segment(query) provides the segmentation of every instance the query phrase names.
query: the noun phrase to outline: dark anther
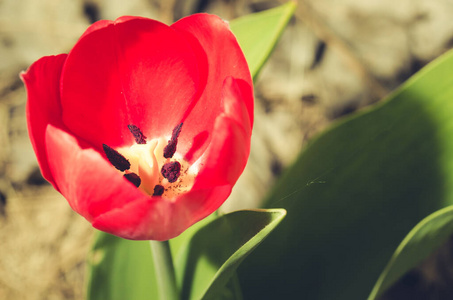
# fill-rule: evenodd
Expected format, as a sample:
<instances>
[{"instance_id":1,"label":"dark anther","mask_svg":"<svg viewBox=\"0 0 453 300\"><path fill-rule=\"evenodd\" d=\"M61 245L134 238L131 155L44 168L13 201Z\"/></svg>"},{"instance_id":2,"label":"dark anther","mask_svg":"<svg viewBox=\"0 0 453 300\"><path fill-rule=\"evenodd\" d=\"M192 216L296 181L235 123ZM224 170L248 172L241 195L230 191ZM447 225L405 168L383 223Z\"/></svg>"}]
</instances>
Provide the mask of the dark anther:
<instances>
[{"instance_id":1,"label":"dark anther","mask_svg":"<svg viewBox=\"0 0 453 300\"><path fill-rule=\"evenodd\" d=\"M175 162L171 162L164 164L161 170L162 175L171 183L175 182L178 178L180 175L181 166L179 162L177 161L173 161Z\"/></svg>"},{"instance_id":2,"label":"dark anther","mask_svg":"<svg viewBox=\"0 0 453 300\"><path fill-rule=\"evenodd\" d=\"M177 141L171 139L167 145L164 149L164 157L167 158L172 158L174 154L176 151Z\"/></svg>"},{"instance_id":3,"label":"dark anther","mask_svg":"<svg viewBox=\"0 0 453 300\"><path fill-rule=\"evenodd\" d=\"M133 173L128 173L123 175L126 179L137 187L139 187L141 183L141 179L140 178L137 174Z\"/></svg>"},{"instance_id":4,"label":"dark anther","mask_svg":"<svg viewBox=\"0 0 453 300\"><path fill-rule=\"evenodd\" d=\"M131 124L129 126L128 124L128 129L129 129L131 133L134 137L137 144L146 144L146 137L142 132L138 126Z\"/></svg>"},{"instance_id":5,"label":"dark anther","mask_svg":"<svg viewBox=\"0 0 453 300\"><path fill-rule=\"evenodd\" d=\"M178 140L179 134L180 134L183 123L180 123L173 129L171 138L168 142L167 146L164 149L164 157L167 158L172 158L175 152L176 152L176 148Z\"/></svg>"},{"instance_id":6,"label":"dark anther","mask_svg":"<svg viewBox=\"0 0 453 300\"><path fill-rule=\"evenodd\" d=\"M172 137L170 138L175 139L177 139L178 138L182 128L183 124L184 123L182 123L178 124L173 130L172 133Z\"/></svg>"},{"instance_id":7,"label":"dark anther","mask_svg":"<svg viewBox=\"0 0 453 300\"><path fill-rule=\"evenodd\" d=\"M154 191L153 196L161 196L164 192L164 187L161 185L157 185L154 187Z\"/></svg>"},{"instance_id":8,"label":"dark anther","mask_svg":"<svg viewBox=\"0 0 453 300\"><path fill-rule=\"evenodd\" d=\"M105 144L103 144L103 149L108 159L113 166L117 169L121 171L124 171L130 169L130 163L125 157L115 150Z\"/></svg>"}]
</instances>

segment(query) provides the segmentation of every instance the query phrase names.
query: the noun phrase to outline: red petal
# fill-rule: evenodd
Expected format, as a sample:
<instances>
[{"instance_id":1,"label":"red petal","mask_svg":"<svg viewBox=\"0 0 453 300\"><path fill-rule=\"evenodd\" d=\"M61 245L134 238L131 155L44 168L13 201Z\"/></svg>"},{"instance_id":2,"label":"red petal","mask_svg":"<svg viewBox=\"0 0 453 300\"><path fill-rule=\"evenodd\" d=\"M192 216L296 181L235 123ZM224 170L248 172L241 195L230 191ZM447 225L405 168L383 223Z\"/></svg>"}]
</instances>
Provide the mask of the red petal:
<instances>
[{"instance_id":1,"label":"red petal","mask_svg":"<svg viewBox=\"0 0 453 300\"><path fill-rule=\"evenodd\" d=\"M168 213L161 209L157 209L164 205L170 203L166 202L157 203L150 196L148 199L132 202L122 208L109 211L95 218L92 223L93 227L103 231L109 233L128 239L138 240L155 239L162 234L163 231L169 230L168 225L164 220Z\"/></svg>"},{"instance_id":2,"label":"red petal","mask_svg":"<svg viewBox=\"0 0 453 300\"><path fill-rule=\"evenodd\" d=\"M216 203L221 199L226 199L231 191L230 185L202 190L192 191L183 195L175 201L168 201L159 197L153 197L152 199L136 201L125 206L120 209L110 211L96 218L93 222L93 226L100 230L117 235L124 238L138 240L157 240L161 241L168 240L177 236L193 224L205 217L214 211L220 204ZM154 202L153 199L159 199Z\"/></svg>"},{"instance_id":3,"label":"red petal","mask_svg":"<svg viewBox=\"0 0 453 300\"><path fill-rule=\"evenodd\" d=\"M242 81L228 77L225 81L222 91L222 113L217 117L213 131L213 136L208 147L202 157L195 163L199 164L200 170L194 188L229 184L233 186L245 167L250 150L251 128L252 125L249 119L246 104L246 97L251 97L248 93L248 89L242 89Z\"/></svg>"},{"instance_id":4,"label":"red petal","mask_svg":"<svg viewBox=\"0 0 453 300\"><path fill-rule=\"evenodd\" d=\"M193 138L204 134L207 138L199 145L199 149L193 153L192 160L196 160L203 152L209 143L215 120L221 109L221 93L224 80L229 76L242 80L248 85L250 95L252 95L252 81L249 69L247 63L234 35L230 30L228 24L216 16L205 14L197 14L182 19L172 25L171 27L185 34L188 40L194 45L193 48L199 58L206 57L208 64L208 76L205 90L197 102L193 102L194 108L189 113L182 129L178 146L178 151L184 153L188 152L193 143ZM248 97L244 99L250 122L253 123L253 97ZM202 49L203 53L199 53L198 49ZM200 141L204 139L199 138Z\"/></svg>"},{"instance_id":5,"label":"red petal","mask_svg":"<svg viewBox=\"0 0 453 300\"><path fill-rule=\"evenodd\" d=\"M61 126L61 112L59 86L62 67L67 55L62 53L61 55L44 57L32 64L27 71L21 74L21 78L25 83L27 89L28 99L26 106L26 110L29 136L35 152L41 170L44 177L58 190L58 187L49 169L49 164L46 151L45 136L45 130L48 124L52 124L57 126Z\"/></svg>"},{"instance_id":6,"label":"red petal","mask_svg":"<svg viewBox=\"0 0 453 300\"><path fill-rule=\"evenodd\" d=\"M233 186L244 169L247 161L250 149L250 137L245 132L242 126L229 117L222 113L216 120L213 132L214 133L209 146L206 151L200 159L200 170L194 186L197 188L229 184Z\"/></svg>"},{"instance_id":7,"label":"red petal","mask_svg":"<svg viewBox=\"0 0 453 300\"><path fill-rule=\"evenodd\" d=\"M210 187L206 189L193 189L188 193L181 195L181 197L175 201L175 206L179 211L174 214L178 216L179 224L179 234L192 225L203 219L211 214L221 206L231 193L232 187L230 184L220 186Z\"/></svg>"},{"instance_id":8,"label":"red petal","mask_svg":"<svg viewBox=\"0 0 453 300\"><path fill-rule=\"evenodd\" d=\"M230 185L193 190L188 193L181 195L176 201L168 201L161 197L151 197L143 194L128 182L103 159L100 154L91 148L83 148L77 140L65 131L49 125L47 129L46 142L49 146L48 155L53 158L50 162L50 167L62 193L68 201L73 209L91 222L95 228L129 239L140 239L167 240L180 234L191 225L210 214L219 207L232 191Z\"/></svg>"},{"instance_id":9,"label":"red petal","mask_svg":"<svg viewBox=\"0 0 453 300\"><path fill-rule=\"evenodd\" d=\"M250 87L248 83L242 80L231 77L227 77L223 83L222 92L222 109L224 113L233 119L242 126L245 132L250 137L253 126L253 114L251 119L248 109L247 103L253 102L253 95Z\"/></svg>"},{"instance_id":10,"label":"red petal","mask_svg":"<svg viewBox=\"0 0 453 300\"><path fill-rule=\"evenodd\" d=\"M200 169L193 188L190 192L181 195L173 203L173 211L170 217L169 227L172 231L163 239L174 237L195 223L211 214L221 206L230 194L233 186L245 167L250 149L250 142L252 125L246 104L252 97L249 85L242 80L238 80L228 77L225 81L221 92L222 98L221 114L216 118L211 141L203 155L197 163Z\"/></svg>"},{"instance_id":11,"label":"red petal","mask_svg":"<svg viewBox=\"0 0 453 300\"><path fill-rule=\"evenodd\" d=\"M117 171L96 151L91 148L83 148L80 141L77 141L75 137L68 133L49 124L46 131L46 140L48 156L53 158L49 161L49 167L60 190L74 210L90 221L97 216L113 209L119 208L131 202L149 198L130 183ZM130 216L132 219L136 216Z\"/></svg>"},{"instance_id":12,"label":"red petal","mask_svg":"<svg viewBox=\"0 0 453 300\"><path fill-rule=\"evenodd\" d=\"M90 29L78 42L69 54L63 70L61 92L63 115L63 120L70 131L96 146L105 143L112 147L122 146L133 142L133 138L126 125L133 124L141 128L146 137L150 138L171 134L172 129L179 123L198 87L198 65L191 47L183 36L166 25L153 20L129 17L123 17L114 22L95 23L96 30Z\"/></svg>"}]
</instances>

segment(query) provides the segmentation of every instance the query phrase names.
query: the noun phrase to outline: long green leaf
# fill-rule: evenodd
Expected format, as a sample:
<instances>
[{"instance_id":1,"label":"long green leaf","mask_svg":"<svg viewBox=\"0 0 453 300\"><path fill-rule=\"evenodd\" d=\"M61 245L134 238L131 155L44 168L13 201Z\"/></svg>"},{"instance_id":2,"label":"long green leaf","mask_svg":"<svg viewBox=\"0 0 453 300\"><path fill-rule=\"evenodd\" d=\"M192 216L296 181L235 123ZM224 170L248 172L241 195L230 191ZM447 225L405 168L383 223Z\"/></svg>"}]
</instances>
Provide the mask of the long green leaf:
<instances>
[{"instance_id":1,"label":"long green leaf","mask_svg":"<svg viewBox=\"0 0 453 300\"><path fill-rule=\"evenodd\" d=\"M183 251L177 265L178 276L182 287L182 299L221 299L226 285L234 274L237 267L269 234L279 224L286 214L285 210L278 209L270 210L247 210L234 212L220 217L197 231Z\"/></svg>"},{"instance_id":2,"label":"long green leaf","mask_svg":"<svg viewBox=\"0 0 453 300\"><path fill-rule=\"evenodd\" d=\"M244 16L230 22L230 27L236 36L248 62L253 78L256 78L260 70L270 55L282 33L294 12L296 5L295 1L291 1L276 8L257 13Z\"/></svg>"},{"instance_id":3,"label":"long green leaf","mask_svg":"<svg viewBox=\"0 0 453 300\"><path fill-rule=\"evenodd\" d=\"M121 300L128 299L141 300L158 299L157 283L154 273L154 266L148 241L132 241L119 238L102 232L98 232L98 236L88 260L88 267L90 271L88 283L87 295L87 299L92 300Z\"/></svg>"},{"instance_id":4,"label":"long green leaf","mask_svg":"<svg viewBox=\"0 0 453 300\"><path fill-rule=\"evenodd\" d=\"M396 250L387 266L374 287L372 293L368 299L373 300L380 295L394 283L403 275L413 267L419 263L433 251L445 242L453 233L453 206L449 206L434 213L422 220L406 237Z\"/></svg>"},{"instance_id":5,"label":"long green leaf","mask_svg":"<svg viewBox=\"0 0 453 300\"><path fill-rule=\"evenodd\" d=\"M244 263L239 269L239 276L246 299L290 299L296 297L307 299L366 299L399 243L418 222L434 211L453 203L453 52L450 52L423 69L386 100L372 109L342 121L320 136L309 145L290 169L282 177L269 197L267 207L284 207L288 212L287 218L276 230Z\"/></svg>"}]
</instances>

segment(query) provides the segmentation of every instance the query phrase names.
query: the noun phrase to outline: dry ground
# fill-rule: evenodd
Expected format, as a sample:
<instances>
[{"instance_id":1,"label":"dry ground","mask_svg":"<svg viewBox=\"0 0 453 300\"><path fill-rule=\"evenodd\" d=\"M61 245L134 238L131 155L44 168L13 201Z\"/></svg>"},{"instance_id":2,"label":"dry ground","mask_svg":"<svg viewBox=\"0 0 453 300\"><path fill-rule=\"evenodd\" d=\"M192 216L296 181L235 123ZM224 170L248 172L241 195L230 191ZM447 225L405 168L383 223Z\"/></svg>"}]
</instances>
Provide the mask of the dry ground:
<instances>
[{"instance_id":1,"label":"dry ground","mask_svg":"<svg viewBox=\"0 0 453 300\"><path fill-rule=\"evenodd\" d=\"M296 14L275 52L256 83L256 118L250 163L224 210L256 206L272 182L295 157L307 140L335 119L379 100L424 65L453 46L453 0L301 0ZM70 210L64 199L41 178L28 137L24 112L26 95L18 74L41 56L67 52L88 25L97 19L113 19L121 15L139 15L158 19L170 23L183 16L200 11L215 13L227 19L278 5L281 1L237 0L210 1L106 0L0 0L0 290L0 299L83 299L84 261L93 233L90 225ZM410 294L415 291L421 299L441 299L451 291L451 249L448 245L407 276L385 299L416 299Z\"/></svg>"}]
</instances>

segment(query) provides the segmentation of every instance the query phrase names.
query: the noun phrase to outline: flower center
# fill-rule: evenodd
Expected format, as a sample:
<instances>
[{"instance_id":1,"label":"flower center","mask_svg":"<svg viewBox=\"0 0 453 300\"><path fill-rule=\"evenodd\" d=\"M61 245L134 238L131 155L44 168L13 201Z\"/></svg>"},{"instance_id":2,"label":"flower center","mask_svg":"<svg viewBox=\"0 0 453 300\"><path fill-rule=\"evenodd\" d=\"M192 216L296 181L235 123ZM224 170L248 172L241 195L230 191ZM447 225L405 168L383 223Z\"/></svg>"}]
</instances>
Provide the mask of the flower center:
<instances>
[{"instance_id":1,"label":"flower center","mask_svg":"<svg viewBox=\"0 0 453 300\"><path fill-rule=\"evenodd\" d=\"M135 139L136 143L129 147L123 147L114 149L104 144L103 149L108 159L116 169L122 172L124 177L148 195L161 196L171 200L181 193L189 191L192 188L197 170L196 166L192 166L179 155L176 151L177 141L182 126L181 122L173 131L170 139L162 137L147 141L146 138L138 127L134 125L127 125Z\"/></svg>"}]
</instances>

